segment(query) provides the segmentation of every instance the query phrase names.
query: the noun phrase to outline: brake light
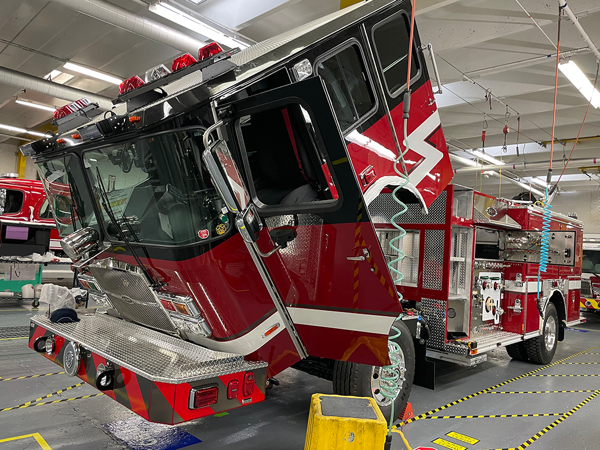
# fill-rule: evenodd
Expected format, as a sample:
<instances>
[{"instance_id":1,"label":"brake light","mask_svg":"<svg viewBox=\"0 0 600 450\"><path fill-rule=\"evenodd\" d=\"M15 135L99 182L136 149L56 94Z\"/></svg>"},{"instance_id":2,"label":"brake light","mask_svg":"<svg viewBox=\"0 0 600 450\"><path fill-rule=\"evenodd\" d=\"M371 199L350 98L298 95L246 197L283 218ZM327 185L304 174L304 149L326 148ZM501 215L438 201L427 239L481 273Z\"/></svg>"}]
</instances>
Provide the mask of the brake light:
<instances>
[{"instance_id":1,"label":"brake light","mask_svg":"<svg viewBox=\"0 0 600 450\"><path fill-rule=\"evenodd\" d=\"M176 310L181 314L187 315L191 315L190 312L185 304L181 303L176 303L174 302L173 304Z\"/></svg>"},{"instance_id":2,"label":"brake light","mask_svg":"<svg viewBox=\"0 0 600 450\"><path fill-rule=\"evenodd\" d=\"M218 399L218 386L211 386L213 387L208 387L196 389L192 389L190 392L189 409L196 409L208 406L217 403Z\"/></svg>"},{"instance_id":3,"label":"brake light","mask_svg":"<svg viewBox=\"0 0 600 450\"><path fill-rule=\"evenodd\" d=\"M60 119L69 115L83 108L91 103L89 99L85 98L81 99L77 101L59 108L54 111L53 117L55 120Z\"/></svg>"},{"instance_id":4,"label":"brake light","mask_svg":"<svg viewBox=\"0 0 600 450\"><path fill-rule=\"evenodd\" d=\"M237 380L233 380L229 382L227 390L227 397L229 400L234 399L238 396L239 390L239 381Z\"/></svg>"},{"instance_id":5,"label":"brake light","mask_svg":"<svg viewBox=\"0 0 600 450\"><path fill-rule=\"evenodd\" d=\"M175 307L174 306L170 301L162 299L160 299L160 301L164 308L169 311L176 311Z\"/></svg>"},{"instance_id":6,"label":"brake light","mask_svg":"<svg viewBox=\"0 0 600 450\"><path fill-rule=\"evenodd\" d=\"M214 42L212 43L207 45L199 49L198 56L198 61L202 61L220 53L223 51L219 44Z\"/></svg>"},{"instance_id":7,"label":"brake light","mask_svg":"<svg viewBox=\"0 0 600 450\"><path fill-rule=\"evenodd\" d=\"M243 388L243 397L250 397L253 393L255 385L255 377L253 372L247 372L244 377Z\"/></svg>"},{"instance_id":8,"label":"brake light","mask_svg":"<svg viewBox=\"0 0 600 450\"><path fill-rule=\"evenodd\" d=\"M146 71L145 76L145 82L147 83L155 81L168 75L172 72L168 69L165 65L161 64Z\"/></svg>"},{"instance_id":9,"label":"brake light","mask_svg":"<svg viewBox=\"0 0 600 450\"><path fill-rule=\"evenodd\" d=\"M191 54L187 53L175 59L172 64L172 70L173 72L177 71L194 64L197 62Z\"/></svg>"},{"instance_id":10,"label":"brake light","mask_svg":"<svg viewBox=\"0 0 600 450\"><path fill-rule=\"evenodd\" d=\"M138 76L136 75L132 77L123 81L119 86L119 94L123 94L130 91L140 87L144 85L144 81Z\"/></svg>"}]
</instances>

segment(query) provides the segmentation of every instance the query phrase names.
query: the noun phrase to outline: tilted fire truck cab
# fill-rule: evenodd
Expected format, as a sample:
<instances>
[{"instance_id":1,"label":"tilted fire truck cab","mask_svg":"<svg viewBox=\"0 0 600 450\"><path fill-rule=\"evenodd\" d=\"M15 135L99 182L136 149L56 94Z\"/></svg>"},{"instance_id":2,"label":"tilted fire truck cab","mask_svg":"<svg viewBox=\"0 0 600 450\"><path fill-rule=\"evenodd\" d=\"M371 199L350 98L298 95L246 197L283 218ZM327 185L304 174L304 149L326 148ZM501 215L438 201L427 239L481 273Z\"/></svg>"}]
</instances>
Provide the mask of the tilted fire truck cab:
<instances>
[{"instance_id":1,"label":"tilted fire truck cab","mask_svg":"<svg viewBox=\"0 0 600 450\"><path fill-rule=\"evenodd\" d=\"M40 315L32 320L30 346L148 420L175 424L264 400L266 380L291 366L331 379L336 393L373 396L389 416L392 403L381 391L392 392L397 413L405 406L419 359L419 381L428 375L425 342L432 331L438 350L470 346L456 340L470 336L470 327L444 321L459 306L449 303L451 288L448 276L453 228L460 223L473 247L476 219L454 222L452 211L456 190L450 185L452 171L417 31L413 54L410 119L404 122L402 101L406 88L410 5L403 1L374 0L363 2L240 52L224 52L212 44L200 50L198 63L190 54L174 61L172 74L164 66L148 70L145 83L137 76L125 81L115 109L101 116L89 101L77 102L58 115L59 134L21 149L34 157L49 198L69 192L71 220L62 222L63 249L77 261L82 285L106 307L106 313L80 316L80 322L56 325ZM408 180L402 195L411 212L400 220L424 224L418 246L428 245L418 263L418 283L411 293L410 257L402 262L406 280L398 287L390 274L385 222L399 206L385 192L406 182L394 170L396 157L404 150L403 133L411 145L404 157ZM464 320L470 319L471 285L460 283ZM427 315L401 308L398 289ZM396 338L399 349L388 343L392 325L401 331ZM466 210L473 205L473 192L458 200ZM398 376L398 390L383 379ZM513 331L520 341L532 329ZM402 245L417 241L410 232Z\"/></svg>"}]
</instances>

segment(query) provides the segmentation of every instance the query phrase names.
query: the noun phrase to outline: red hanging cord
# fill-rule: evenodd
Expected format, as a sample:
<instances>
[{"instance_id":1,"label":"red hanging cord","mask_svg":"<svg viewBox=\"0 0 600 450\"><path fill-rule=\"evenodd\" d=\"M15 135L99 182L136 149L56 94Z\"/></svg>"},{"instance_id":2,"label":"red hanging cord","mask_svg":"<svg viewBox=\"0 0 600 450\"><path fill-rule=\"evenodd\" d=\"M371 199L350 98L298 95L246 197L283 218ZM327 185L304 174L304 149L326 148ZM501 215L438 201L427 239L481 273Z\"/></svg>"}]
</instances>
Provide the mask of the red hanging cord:
<instances>
[{"instance_id":1,"label":"red hanging cord","mask_svg":"<svg viewBox=\"0 0 600 450\"><path fill-rule=\"evenodd\" d=\"M414 33L415 16L416 10L416 0L413 0L412 4L411 25L410 30L409 48L408 59L407 83L407 89L409 92L410 88L411 74L412 56Z\"/></svg>"}]
</instances>

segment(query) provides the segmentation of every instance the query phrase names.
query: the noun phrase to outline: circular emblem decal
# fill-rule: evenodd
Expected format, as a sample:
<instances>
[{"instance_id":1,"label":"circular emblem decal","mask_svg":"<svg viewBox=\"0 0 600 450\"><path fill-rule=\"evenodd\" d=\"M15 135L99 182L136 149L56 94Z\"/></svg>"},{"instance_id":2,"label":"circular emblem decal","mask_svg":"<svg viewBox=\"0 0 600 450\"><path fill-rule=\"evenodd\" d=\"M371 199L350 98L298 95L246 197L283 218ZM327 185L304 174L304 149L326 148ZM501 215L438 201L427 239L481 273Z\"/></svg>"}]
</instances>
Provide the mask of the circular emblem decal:
<instances>
[{"instance_id":1,"label":"circular emblem decal","mask_svg":"<svg viewBox=\"0 0 600 450\"><path fill-rule=\"evenodd\" d=\"M65 348L63 359L63 365L66 373L70 376L74 376L77 374L79 367L81 358L80 351L78 345L70 341Z\"/></svg>"},{"instance_id":2,"label":"circular emblem decal","mask_svg":"<svg viewBox=\"0 0 600 450\"><path fill-rule=\"evenodd\" d=\"M224 224L221 224L217 225L215 230L218 235L223 235L227 230L226 226Z\"/></svg>"},{"instance_id":3,"label":"circular emblem decal","mask_svg":"<svg viewBox=\"0 0 600 450\"><path fill-rule=\"evenodd\" d=\"M203 239L207 239L209 237L210 233L208 229L202 229L204 230L200 230L198 233L199 238Z\"/></svg>"}]
</instances>

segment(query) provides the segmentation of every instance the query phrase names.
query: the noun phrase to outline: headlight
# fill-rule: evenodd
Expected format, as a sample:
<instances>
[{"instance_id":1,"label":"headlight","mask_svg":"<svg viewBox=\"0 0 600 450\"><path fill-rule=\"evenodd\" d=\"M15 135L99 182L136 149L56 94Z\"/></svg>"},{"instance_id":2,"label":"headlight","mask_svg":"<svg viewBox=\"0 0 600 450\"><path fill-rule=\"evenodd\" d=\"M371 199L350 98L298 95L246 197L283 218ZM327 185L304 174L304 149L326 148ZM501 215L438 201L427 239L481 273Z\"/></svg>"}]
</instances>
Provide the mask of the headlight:
<instances>
[{"instance_id":1,"label":"headlight","mask_svg":"<svg viewBox=\"0 0 600 450\"><path fill-rule=\"evenodd\" d=\"M75 261L81 258L86 253L91 251L97 247L99 239L99 233L95 230L91 228L83 228L76 231L61 240L61 246L68 257Z\"/></svg>"}]
</instances>

